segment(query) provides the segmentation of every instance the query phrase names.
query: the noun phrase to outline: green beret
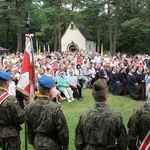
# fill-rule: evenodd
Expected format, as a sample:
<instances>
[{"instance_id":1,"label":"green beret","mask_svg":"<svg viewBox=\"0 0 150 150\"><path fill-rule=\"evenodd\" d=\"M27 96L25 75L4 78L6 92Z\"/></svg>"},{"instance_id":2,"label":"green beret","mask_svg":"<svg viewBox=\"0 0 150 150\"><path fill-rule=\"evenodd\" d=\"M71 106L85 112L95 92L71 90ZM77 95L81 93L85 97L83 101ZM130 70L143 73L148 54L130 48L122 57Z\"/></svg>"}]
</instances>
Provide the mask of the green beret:
<instances>
[{"instance_id":1,"label":"green beret","mask_svg":"<svg viewBox=\"0 0 150 150\"><path fill-rule=\"evenodd\" d=\"M107 83L105 79L98 79L93 85L93 90L98 91L100 91L106 89L108 87Z\"/></svg>"}]
</instances>

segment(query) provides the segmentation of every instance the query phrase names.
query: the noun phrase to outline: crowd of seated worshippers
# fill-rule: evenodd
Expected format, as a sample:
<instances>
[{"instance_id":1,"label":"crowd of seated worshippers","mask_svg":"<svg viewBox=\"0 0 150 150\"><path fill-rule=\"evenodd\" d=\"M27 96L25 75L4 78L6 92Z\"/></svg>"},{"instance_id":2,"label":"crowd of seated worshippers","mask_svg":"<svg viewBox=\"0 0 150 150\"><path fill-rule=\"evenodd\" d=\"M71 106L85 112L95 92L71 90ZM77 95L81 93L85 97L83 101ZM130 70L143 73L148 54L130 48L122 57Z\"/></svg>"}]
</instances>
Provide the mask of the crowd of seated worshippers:
<instances>
[{"instance_id":1,"label":"crowd of seated worshippers","mask_svg":"<svg viewBox=\"0 0 150 150\"><path fill-rule=\"evenodd\" d=\"M144 97L147 98L150 92L149 88L150 86L150 67L146 64L150 64L150 60L144 60L144 57L141 61L138 57L132 58L120 57L106 57L106 56L102 58L98 57L98 59L94 59L94 55L92 53L91 57L89 54L89 56L85 55L84 57L80 54L81 59L77 61L73 61L73 57L71 58L65 58L61 61L57 61L57 63L52 63L52 67L50 70L54 69L54 75L55 81L58 76L59 76L59 70L64 71L66 76L68 76L70 72L68 71L72 69L72 73L76 78L77 76L78 85L80 85L82 89L83 88L91 88L93 84L98 78L102 78L106 79L109 89L113 96L114 95L129 95L132 99L136 100L140 100L142 98L143 92L144 91ZM46 69L47 73L48 75L48 69L47 71ZM79 100L78 96L77 97ZM143 89L144 86L144 90Z\"/></svg>"},{"instance_id":2,"label":"crowd of seated worshippers","mask_svg":"<svg viewBox=\"0 0 150 150\"><path fill-rule=\"evenodd\" d=\"M121 58L117 58L113 59L113 58L108 59L104 58L99 62L95 62L92 58L84 57L81 62L75 62L69 61L67 58L63 63L57 62L59 64L57 67L50 68L53 69L54 71L53 75L56 81L57 79L60 71L64 71L66 76L70 75L69 69L70 70L72 70L72 75L76 77L79 85L81 89L84 88L92 88L93 83L99 78L103 78L106 79L109 89L113 96L114 95L129 95L132 99L136 100L140 100L143 94L143 85L144 87L144 98L148 97L148 93L150 93L146 89L147 84L148 85L150 77L150 72L148 67L146 67L146 63L142 62L137 59L134 60L129 58L125 59ZM82 96L79 92L79 96L76 96L79 100ZM68 102L72 101L68 96ZM73 100L75 97L73 93L74 97L70 96ZM47 69L47 74L51 74L50 73ZM55 70L52 68L56 68L56 70ZM62 95L63 97L66 95Z\"/></svg>"},{"instance_id":3,"label":"crowd of seated worshippers","mask_svg":"<svg viewBox=\"0 0 150 150\"><path fill-rule=\"evenodd\" d=\"M144 68L140 66L137 67L133 66L125 66L122 64L118 64L118 67L111 67L111 70L110 67L103 66L103 68L99 69L99 78L103 78L106 79L108 85L110 90L113 95L125 95L129 94L132 99L136 100L140 100L142 95L141 96L142 92L143 85L145 89L145 79ZM145 94L144 92L144 97L146 97Z\"/></svg>"},{"instance_id":4,"label":"crowd of seated worshippers","mask_svg":"<svg viewBox=\"0 0 150 150\"><path fill-rule=\"evenodd\" d=\"M78 82L81 87L86 88L91 88L93 84L98 78L102 78L106 79L110 92L114 95L129 95L132 99L136 100L140 100L142 95L142 90L143 86L145 86L145 79L144 66L137 66L131 61L127 62L120 62L115 66L110 66L112 65L106 63L102 63L94 64L95 63L85 64L87 63L86 61L83 65L79 64L78 63L75 67L75 64L72 64L68 69L72 69L73 75L77 77ZM144 92L144 97L146 97L145 93ZM67 69L66 70L65 69L67 75ZM145 87L144 88L145 91Z\"/></svg>"}]
</instances>

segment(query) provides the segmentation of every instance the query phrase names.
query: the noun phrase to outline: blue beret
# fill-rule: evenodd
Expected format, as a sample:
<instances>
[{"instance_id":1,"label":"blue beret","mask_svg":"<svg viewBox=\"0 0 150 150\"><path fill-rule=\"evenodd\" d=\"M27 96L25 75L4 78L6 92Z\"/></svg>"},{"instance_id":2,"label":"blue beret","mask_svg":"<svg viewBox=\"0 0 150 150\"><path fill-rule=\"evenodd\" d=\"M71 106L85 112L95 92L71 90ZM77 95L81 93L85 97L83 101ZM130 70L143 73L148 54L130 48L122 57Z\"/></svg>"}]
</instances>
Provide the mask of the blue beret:
<instances>
[{"instance_id":1,"label":"blue beret","mask_svg":"<svg viewBox=\"0 0 150 150\"><path fill-rule=\"evenodd\" d=\"M52 88L54 85L54 81L51 77L44 75L38 79L38 83L42 86L46 88Z\"/></svg>"},{"instance_id":2,"label":"blue beret","mask_svg":"<svg viewBox=\"0 0 150 150\"><path fill-rule=\"evenodd\" d=\"M4 71L0 71L0 79L2 79L8 81L12 78L10 74L9 73Z\"/></svg>"}]
</instances>

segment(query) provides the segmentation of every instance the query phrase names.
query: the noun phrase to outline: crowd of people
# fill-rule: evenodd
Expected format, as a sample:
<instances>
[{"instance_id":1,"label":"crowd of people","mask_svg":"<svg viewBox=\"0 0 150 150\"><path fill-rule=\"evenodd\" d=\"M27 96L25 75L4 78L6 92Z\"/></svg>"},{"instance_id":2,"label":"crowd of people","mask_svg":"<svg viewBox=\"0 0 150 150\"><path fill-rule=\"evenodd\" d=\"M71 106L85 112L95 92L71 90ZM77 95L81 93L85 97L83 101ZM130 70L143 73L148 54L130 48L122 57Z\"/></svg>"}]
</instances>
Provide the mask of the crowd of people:
<instances>
[{"instance_id":1,"label":"crowd of people","mask_svg":"<svg viewBox=\"0 0 150 150\"><path fill-rule=\"evenodd\" d=\"M25 108L22 110L16 98L8 94L9 83L12 78L10 73L4 71L0 71L0 138L0 147L4 150L20 150L20 146L21 142L20 138L21 124L26 122L28 141L33 147L33 149L38 150L68 150L69 146L69 131L66 119L60 106L54 102L50 100L49 95L56 82L52 78L47 75L43 75L37 79L37 87L39 94L36 99L30 102L24 101ZM106 103L108 95L108 85L106 79L99 79L93 83L92 90L92 95L95 101L94 107L81 115L78 123L75 130L75 144L76 150L126 150L128 145L129 150L150 150L150 102L149 100L142 103L129 119L128 126L128 135L124 124L123 119L120 113L116 111L111 109Z\"/></svg>"},{"instance_id":2,"label":"crowd of people","mask_svg":"<svg viewBox=\"0 0 150 150\"><path fill-rule=\"evenodd\" d=\"M47 53L49 52L38 53L34 54L35 68L35 72L36 84L39 77L43 75L47 75L53 78L55 82L55 87L53 88L53 92L50 96L52 100L53 98L57 103L61 103L62 100L67 99L68 102L72 102L76 99L79 100L83 100L82 88L92 88L93 83L99 78L103 78L106 80L109 87L109 91L114 95L125 95L129 94L133 100L137 100L141 99L142 95L142 89L144 86L144 98L145 100L150 97L150 55L144 55L128 56L125 54L121 54L119 53L113 56L106 54L102 57L98 52L94 53L83 51L79 52L62 52L64 53L55 52ZM13 54L5 54L1 56L0 70L4 70L12 74L12 80L10 84L9 90L9 94L18 97L18 99L23 99L19 97L22 95L18 91L14 90L18 82L22 66L23 56L22 52L17 54L11 53Z\"/></svg>"}]
</instances>

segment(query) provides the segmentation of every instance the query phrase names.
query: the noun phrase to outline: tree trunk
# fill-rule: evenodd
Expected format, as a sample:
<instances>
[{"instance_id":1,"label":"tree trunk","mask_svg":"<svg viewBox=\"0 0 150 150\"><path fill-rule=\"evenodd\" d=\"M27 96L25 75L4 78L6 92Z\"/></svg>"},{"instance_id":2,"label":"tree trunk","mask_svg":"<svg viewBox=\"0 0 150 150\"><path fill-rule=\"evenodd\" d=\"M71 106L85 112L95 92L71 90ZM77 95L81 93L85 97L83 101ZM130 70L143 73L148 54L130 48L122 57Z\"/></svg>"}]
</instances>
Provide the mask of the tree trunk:
<instances>
[{"instance_id":1,"label":"tree trunk","mask_svg":"<svg viewBox=\"0 0 150 150\"><path fill-rule=\"evenodd\" d=\"M100 46L100 27L99 22L100 24L99 20L99 16L98 15L99 15L99 11L97 9L96 14L97 12L97 43L98 41L97 46L97 52L101 53Z\"/></svg>"},{"instance_id":2,"label":"tree trunk","mask_svg":"<svg viewBox=\"0 0 150 150\"><path fill-rule=\"evenodd\" d=\"M61 20L60 16L61 10L61 0L59 0L57 1L58 9L58 51L61 52Z\"/></svg>"},{"instance_id":3,"label":"tree trunk","mask_svg":"<svg viewBox=\"0 0 150 150\"><path fill-rule=\"evenodd\" d=\"M113 44L113 54L117 53L116 52L116 40L117 36L118 22L118 18L119 6L119 2L120 1L116 0L116 10L115 23L115 27L114 31L115 29L114 33Z\"/></svg>"},{"instance_id":4,"label":"tree trunk","mask_svg":"<svg viewBox=\"0 0 150 150\"><path fill-rule=\"evenodd\" d=\"M59 24L58 33L58 51L61 52L61 28Z\"/></svg>"},{"instance_id":5,"label":"tree trunk","mask_svg":"<svg viewBox=\"0 0 150 150\"><path fill-rule=\"evenodd\" d=\"M18 0L16 0L16 16L18 21L17 30L17 52L22 52L22 34L20 24L20 16L19 7L18 2L19 4Z\"/></svg>"},{"instance_id":6,"label":"tree trunk","mask_svg":"<svg viewBox=\"0 0 150 150\"><path fill-rule=\"evenodd\" d=\"M7 35L6 42L7 40L6 44L6 46L8 49L10 44L9 41L10 37L9 36L9 29L7 29L7 33L6 31Z\"/></svg>"},{"instance_id":7,"label":"tree trunk","mask_svg":"<svg viewBox=\"0 0 150 150\"><path fill-rule=\"evenodd\" d=\"M100 30L98 25L97 30L97 36L98 40L97 51L98 52L100 53L101 49L100 51Z\"/></svg>"},{"instance_id":8,"label":"tree trunk","mask_svg":"<svg viewBox=\"0 0 150 150\"><path fill-rule=\"evenodd\" d=\"M112 56L113 54L113 48L112 43L113 45L112 38L112 31L111 20L110 7L110 0L108 0L108 17L109 29L110 43L110 52Z\"/></svg>"},{"instance_id":9,"label":"tree trunk","mask_svg":"<svg viewBox=\"0 0 150 150\"><path fill-rule=\"evenodd\" d=\"M22 52L22 33L20 28L18 28L17 35L17 52L20 52L18 53Z\"/></svg>"},{"instance_id":10,"label":"tree trunk","mask_svg":"<svg viewBox=\"0 0 150 150\"><path fill-rule=\"evenodd\" d=\"M58 50L57 49L57 31L56 29L55 34L54 40L55 38L54 45L54 51Z\"/></svg>"}]
</instances>

